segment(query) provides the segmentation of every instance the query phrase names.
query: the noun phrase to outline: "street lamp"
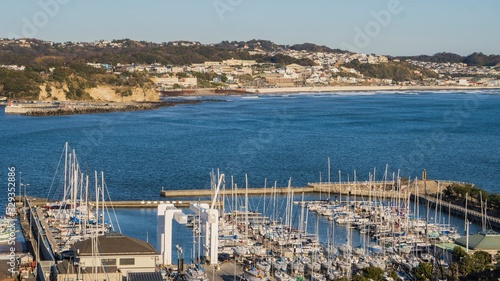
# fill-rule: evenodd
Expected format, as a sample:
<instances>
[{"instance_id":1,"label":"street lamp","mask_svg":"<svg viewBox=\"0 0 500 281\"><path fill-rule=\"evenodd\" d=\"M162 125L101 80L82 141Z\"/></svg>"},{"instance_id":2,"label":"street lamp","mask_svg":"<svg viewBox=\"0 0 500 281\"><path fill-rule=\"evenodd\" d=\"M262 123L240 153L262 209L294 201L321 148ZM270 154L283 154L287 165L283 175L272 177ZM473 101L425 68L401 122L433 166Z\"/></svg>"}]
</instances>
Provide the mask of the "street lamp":
<instances>
[{"instance_id":1,"label":"street lamp","mask_svg":"<svg viewBox=\"0 0 500 281\"><path fill-rule=\"evenodd\" d=\"M24 185L24 199L26 202L26 187L31 185L29 184L21 184L23 183L20 184L21 190Z\"/></svg>"}]
</instances>

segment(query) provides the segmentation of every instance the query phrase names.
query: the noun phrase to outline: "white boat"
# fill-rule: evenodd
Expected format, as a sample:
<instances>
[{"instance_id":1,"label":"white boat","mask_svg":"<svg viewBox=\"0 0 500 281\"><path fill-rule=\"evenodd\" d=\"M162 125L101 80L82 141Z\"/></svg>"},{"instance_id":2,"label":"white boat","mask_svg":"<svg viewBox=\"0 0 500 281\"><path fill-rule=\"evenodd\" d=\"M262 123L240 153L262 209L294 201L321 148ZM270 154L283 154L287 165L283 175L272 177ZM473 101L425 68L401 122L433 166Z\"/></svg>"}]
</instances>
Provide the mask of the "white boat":
<instances>
[{"instance_id":1,"label":"white boat","mask_svg":"<svg viewBox=\"0 0 500 281\"><path fill-rule=\"evenodd\" d=\"M382 254L383 252L383 248L380 246L376 244L371 244L368 246L368 250L375 254Z\"/></svg>"},{"instance_id":2,"label":"white boat","mask_svg":"<svg viewBox=\"0 0 500 281\"><path fill-rule=\"evenodd\" d=\"M361 247L356 247L354 248L353 249L353 254L360 256L364 254L364 249Z\"/></svg>"},{"instance_id":3,"label":"white boat","mask_svg":"<svg viewBox=\"0 0 500 281\"><path fill-rule=\"evenodd\" d=\"M193 267L191 267L186 270L185 276L187 281L209 281L209 279L206 273L201 269L197 266Z\"/></svg>"},{"instance_id":4,"label":"white boat","mask_svg":"<svg viewBox=\"0 0 500 281\"><path fill-rule=\"evenodd\" d=\"M246 270L245 270L243 274L244 279L248 281L266 281L268 280L263 271L258 269L254 267L251 268Z\"/></svg>"},{"instance_id":5,"label":"white boat","mask_svg":"<svg viewBox=\"0 0 500 281\"><path fill-rule=\"evenodd\" d=\"M310 261L306 263L306 267L305 265L307 271L314 272L320 271L321 267L321 264L317 262L313 261Z\"/></svg>"},{"instance_id":6,"label":"white boat","mask_svg":"<svg viewBox=\"0 0 500 281\"><path fill-rule=\"evenodd\" d=\"M377 267L383 270L387 269L386 268L386 265L384 261L384 260L379 259L375 259L370 262L370 266L375 267Z\"/></svg>"},{"instance_id":7,"label":"white boat","mask_svg":"<svg viewBox=\"0 0 500 281\"><path fill-rule=\"evenodd\" d=\"M361 270L370 266L367 262L359 262L355 264L356 269Z\"/></svg>"},{"instance_id":8,"label":"white boat","mask_svg":"<svg viewBox=\"0 0 500 281\"><path fill-rule=\"evenodd\" d=\"M313 272L311 275L311 280L316 281L326 281L326 277L322 274L321 273Z\"/></svg>"},{"instance_id":9,"label":"white boat","mask_svg":"<svg viewBox=\"0 0 500 281\"><path fill-rule=\"evenodd\" d=\"M259 256L263 256L266 255L266 248L261 245L257 246L252 246L248 249L250 253L251 254Z\"/></svg>"},{"instance_id":10,"label":"white boat","mask_svg":"<svg viewBox=\"0 0 500 281\"><path fill-rule=\"evenodd\" d=\"M293 272L304 273L305 269L305 265L302 261L298 260L296 260L291 263L290 264L291 270L293 274Z\"/></svg>"},{"instance_id":11,"label":"white boat","mask_svg":"<svg viewBox=\"0 0 500 281\"><path fill-rule=\"evenodd\" d=\"M266 273L269 273L271 269L271 264L269 262L262 260L257 262L256 262L255 266L256 268L261 270Z\"/></svg>"},{"instance_id":12,"label":"white boat","mask_svg":"<svg viewBox=\"0 0 500 281\"><path fill-rule=\"evenodd\" d=\"M295 278L293 278L284 271L282 270L276 270L274 274L275 279L278 281L295 281Z\"/></svg>"},{"instance_id":13,"label":"white boat","mask_svg":"<svg viewBox=\"0 0 500 281\"><path fill-rule=\"evenodd\" d=\"M233 248L233 251L236 256L244 256L248 254L248 248L244 246L237 246Z\"/></svg>"},{"instance_id":14,"label":"white boat","mask_svg":"<svg viewBox=\"0 0 500 281\"><path fill-rule=\"evenodd\" d=\"M272 264L273 268L278 271L280 270L285 271L287 270L288 264L285 260L282 259L278 259L272 262Z\"/></svg>"},{"instance_id":15,"label":"white boat","mask_svg":"<svg viewBox=\"0 0 500 281\"><path fill-rule=\"evenodd\" d=\"M338 249L342 254L347 254L351 253L352 249L352 247L348 244L343 244L339 246Z\"/></svg>"}]
</instances>

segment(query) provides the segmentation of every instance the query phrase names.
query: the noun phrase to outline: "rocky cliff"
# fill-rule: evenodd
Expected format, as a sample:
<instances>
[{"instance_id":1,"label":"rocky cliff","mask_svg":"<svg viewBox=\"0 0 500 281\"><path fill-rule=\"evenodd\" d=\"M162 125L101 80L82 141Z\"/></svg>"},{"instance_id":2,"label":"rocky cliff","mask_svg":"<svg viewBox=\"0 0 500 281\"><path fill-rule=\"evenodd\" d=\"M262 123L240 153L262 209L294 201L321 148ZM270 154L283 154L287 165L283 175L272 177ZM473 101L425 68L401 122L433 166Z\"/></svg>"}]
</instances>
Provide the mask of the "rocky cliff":
<instances>
[{"instance_id":1,"label":"rocky cliff","mask_svg":"<svg viewBox=\"0 0 500 281\"><path fill-rule=\"evenodd\" d=\"M159 100L159 94L152 88L126 87L128 88L120 87L116 87L105 85L99 86L81 90L85 92L91 101L123 102L154 102ZM68 87L65 83L60 88L52 84L44 84L40 86L40 90L39 101L68 101L67 95Z\"/></svg>"}]
</instances>

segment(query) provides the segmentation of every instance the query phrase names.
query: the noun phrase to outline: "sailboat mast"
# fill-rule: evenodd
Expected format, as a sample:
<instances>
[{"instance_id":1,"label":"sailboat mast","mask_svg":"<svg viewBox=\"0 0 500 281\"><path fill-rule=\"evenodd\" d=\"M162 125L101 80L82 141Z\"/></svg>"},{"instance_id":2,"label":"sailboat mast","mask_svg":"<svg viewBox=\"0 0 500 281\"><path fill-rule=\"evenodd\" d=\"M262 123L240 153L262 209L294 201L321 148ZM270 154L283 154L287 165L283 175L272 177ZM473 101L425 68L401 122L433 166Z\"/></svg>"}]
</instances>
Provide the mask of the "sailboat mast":
<instances>
[{"instance_id":1,"label":"sailboat mast","mask_svg":"<svg viewBox=\"0 0 500 281\"><path fill-rule=\"evenodd\" d=\"M327 200L330 200L331 183L330 172L330 159L329 156L327 160L328 178L328 196Z\"/></svg>"},{"instance_id":2,"label":"sailboat mast","mask_svg":"<svg viewBox=\"0 0 500 281\"><path fill-rule=\"evenodd\" d=\"M95 202L96 210L95 214L96 218L96 231L98 230L99 216L99 191L98 180L97 171L94 171L95 187Z\"/></svg>"},{"instance_id":3,"label":"sailboat mast","mask_svg":"<svg viewBox=\"0 0 500 281\"><path fill-rule=\"evenodd\" d=\"M341 171L340 168L338 172L339 178L339 195L340 193L339 197L340 195L339 200L342 205L342 194L341 179Z\"/></svg>"},{"instance_id":4,"label":"sailboat mast","mask_svg":"<svg viewBox=\"0 0 500 281\"><path fill-rule=\"evenodd\" d=\"M85 192L85 207L86 213L85 230L86 228L88 223L90 219L90 208L88 202L88 191L89 177L87 173L86 177Z\"/></svg>"},{"instance_id":5,"label":"sailboat mast","mask_svg":"<svg viewBox=\"0 0 500 281\"><path fill-rule=\"evenodd\" d=\"M63 200L67 199L66 198L67 179L68 156L68 144L66 141L65 146L65 155L64 172L64 183L63 196Z\"/></svg>"},{"instance_id":6,"label":"sailboat mast","mask_svg":"<svg viewBox=\"0 0 500 281\"><path fill-rule=\"evenodd\" d=\"M102 209L102 222L101 220L102 226L102 230L104 234L105 229L104 218L105 218L104 213L104 207L105 209L104 202L104 190L105 186L104 179L104 173L105 172L101 171L101 191Z\"/></svg>"},{"instance_id":7,"label":"sailboat mast","mask_svg":"<svg viewBox=\"0 0 500 281\"><path fill-rule=\"evenodd\" d=\"M264 196L263 203L264 201L263 208L263 215L265 218L266 214L266 194L267 182L267 178L265 178L264 183Z\"/></svg>"},{"instance_id":8,"label":"sailboat mast","mask_svg":"<svg viewBox=\"0 0 500 281\"><path fill-rule=\"evenodd\" d=\"M248 177L246 173L245 176L245 238L247 237L248 233L248 226L249 222L248 217Z\"/></svg>"},{"instance_id":9,"label":"sailboat mast","mask_svg":"<svg viewBox=\"0 0 500 281\"><path fill-rule=\"evenodd\" d=\"M482 192L480 192L480 198L481 212L481 216L482 230L483 232L486 231L486 226L484 218L483 199L482 201Z\"/></svg>"},{"instance_id":10,"label":"sailboat mast","mask_svg":"<svg viewBox=\"0 0 500 281\"><path fill-rule=\"evenodd\" d=\"M465 194L466 199L465 197L466 201L465 199L465 228L467 231L468 223L468 218L467 220L468 212L467 214L468 210L468 193Z\"/></svg>"}]
</instances>

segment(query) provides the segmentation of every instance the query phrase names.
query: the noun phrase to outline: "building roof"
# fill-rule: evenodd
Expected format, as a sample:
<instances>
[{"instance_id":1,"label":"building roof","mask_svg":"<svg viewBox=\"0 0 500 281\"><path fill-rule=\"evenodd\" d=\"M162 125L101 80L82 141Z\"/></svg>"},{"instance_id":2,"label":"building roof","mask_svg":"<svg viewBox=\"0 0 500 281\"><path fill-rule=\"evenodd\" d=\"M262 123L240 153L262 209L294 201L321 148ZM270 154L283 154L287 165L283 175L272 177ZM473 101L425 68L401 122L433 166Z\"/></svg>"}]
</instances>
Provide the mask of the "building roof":
<instances>
[{"instance_id":1,"label":"building roof","mask_svg":"<svg viewBox=\"0 0 500 281\"><path fill-rule=\"evenodd\" d=\"M131 273L133 272L129 273L128 274L128 281L164 281L160 272L139 272Z\"/></svg>"},{"instance_id":2,"label":"building roof","mask_svg":"<svg viewBox=\"0 0 500 281\"><path fill-rule=\"evenodd\" d=\"M158 255L157 251L147 242L120 234L112 232L97 238L98 247L97 248L100 255ZM76 252L78 252L80 256L92 256L92 238L73 244L72 249Z\"/></svg>"},{"instance_id":3,"label":"building roof","mask_svg":"<svg viewBox=\"0 0 500 281\"><path fill-rule=\"evenodd\" d=\"M67 260L64 260L56 264L56 266L58 274L76 274L78 270L78 269L74 264ZM114 266L106 266L108 267L88 268L82 267L80 268L80 272L81 274L94 273L97 271L97 273L112 272L116 272L118 267Z\"/></svg>"},{"instance_id":4,"label":"building roof","mask_svg":"<svg viewBox=\"0 0 500 281\"><path fill-rule=\"evenodd\" d=\"M473 235L469 235L469 249L478 250L500 250L500 234L494 231L490 230L489 231L481 232L477 234ZM456 244L466 247L466 236L456 239L455 242Z\"/></svg>"},{"instance_id":5,"label":"building roof","mask_svg":"<svg viewBox=\"0 0 500 281\"><path fill-rule=\"evenodd\" d=\"M453 252L454 248L457 246L463 249L464 250L466 250L465 247L459 245L455 243L438 243L434 245L438 248L452 252Z\"/></svg>"}]
</instances>

